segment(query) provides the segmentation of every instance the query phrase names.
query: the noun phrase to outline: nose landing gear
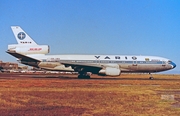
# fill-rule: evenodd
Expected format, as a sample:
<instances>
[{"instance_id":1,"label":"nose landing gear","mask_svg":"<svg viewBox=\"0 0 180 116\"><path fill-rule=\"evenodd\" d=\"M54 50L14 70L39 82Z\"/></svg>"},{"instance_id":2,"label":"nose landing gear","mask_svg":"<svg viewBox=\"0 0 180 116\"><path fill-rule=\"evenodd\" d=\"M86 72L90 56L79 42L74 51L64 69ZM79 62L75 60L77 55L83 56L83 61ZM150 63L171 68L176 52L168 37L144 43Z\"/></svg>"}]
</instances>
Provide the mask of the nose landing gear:
<instances>
[{"instance_id":1,"label":"nose landing gear","mask_svg":"<svg viewBox=\"0 0 180 116\"><path fill-rule=\"evenodd\" d=\"M151 80L155 79L154 78L151 73L149 73L150 75L149 79Z\"/></svg>"}]
</instances>

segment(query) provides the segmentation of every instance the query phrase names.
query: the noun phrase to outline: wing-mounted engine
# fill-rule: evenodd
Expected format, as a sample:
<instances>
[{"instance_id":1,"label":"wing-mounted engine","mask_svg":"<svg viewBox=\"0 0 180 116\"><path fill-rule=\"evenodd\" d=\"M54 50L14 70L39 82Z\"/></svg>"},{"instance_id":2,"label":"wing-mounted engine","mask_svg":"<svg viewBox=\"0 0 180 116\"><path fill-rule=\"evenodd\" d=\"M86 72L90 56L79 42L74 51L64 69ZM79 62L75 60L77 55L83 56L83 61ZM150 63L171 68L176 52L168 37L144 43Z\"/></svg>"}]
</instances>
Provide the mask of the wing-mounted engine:
<instances>
[{"instance_id":1,"label":"wing-mounted engine","mask_svg":"<svg viewBox=\"0 0 180 116\"><path fill-rule=\"evenodd\" d=\"M109 65L105 67L99 71L99 74L104 74L110 76L119 76L121 73L121 71L118 64L113 65L115 64L111 65Z\"/></svg>"},{"instance_id":2,"label":"wing-mounted engine","mask_svg":"<svg viewBox=\"0 0 180 116\"><path fill-rule=\"evenodd\" d=\"M8 51L13 52L14 52L26 55L29 54L48 54L49 52L49 46L47 45L33 45L27 46L29 45L25 45L11 44L13 45L8 45Z\"/></svg>"},{"instance_id":3,"label":"wing-mounted engine","mask_svg":"<svg viewBox=\"0 0 180 116\"><path fill-rule=\"evenodd\" d=\"M70 67L72 66L66 67L62 64L58 62L40 62L38 65L40 68L48 70L58 71L62 71L73 72L74 70Z\"/></svg>"}]
</instances>

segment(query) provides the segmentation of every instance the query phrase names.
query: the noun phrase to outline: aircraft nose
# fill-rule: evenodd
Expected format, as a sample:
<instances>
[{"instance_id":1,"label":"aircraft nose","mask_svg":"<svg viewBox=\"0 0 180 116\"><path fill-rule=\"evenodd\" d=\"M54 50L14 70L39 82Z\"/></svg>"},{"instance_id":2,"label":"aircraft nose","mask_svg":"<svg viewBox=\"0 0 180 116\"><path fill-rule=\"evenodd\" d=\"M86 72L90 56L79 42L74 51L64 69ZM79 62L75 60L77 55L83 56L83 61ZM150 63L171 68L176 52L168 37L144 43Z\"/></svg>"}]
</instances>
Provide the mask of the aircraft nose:
<instances>
[{"instance_id":1,"label":"aircraft nose","mask_svg":"<svg viewBox=\"0 0 180 116\"><path fill-rule=\"evenodd\" d=\"M172 68L175 68L176 66L177 65L173 62L171 62Z\"/></svg>"}]
</instances>

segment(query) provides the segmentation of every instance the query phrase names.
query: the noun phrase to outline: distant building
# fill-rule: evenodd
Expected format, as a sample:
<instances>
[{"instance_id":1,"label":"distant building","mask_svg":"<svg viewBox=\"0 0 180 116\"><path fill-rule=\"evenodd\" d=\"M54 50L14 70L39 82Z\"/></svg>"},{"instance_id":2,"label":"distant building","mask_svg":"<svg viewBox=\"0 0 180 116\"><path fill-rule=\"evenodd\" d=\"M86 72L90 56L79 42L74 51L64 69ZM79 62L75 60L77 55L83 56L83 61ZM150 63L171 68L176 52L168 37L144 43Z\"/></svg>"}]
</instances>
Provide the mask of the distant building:
<instances>
[{"instance_id":1,"label":"distant building","mask_svg":"<svg viewBox=\"0 0 180 116\"><path fill-rule=\"evenodd\" d=\"M5 70L18 70L18 64L17 63L5 62L0 61L0 70L4 69Z\"/></svg>"}]
</instances>

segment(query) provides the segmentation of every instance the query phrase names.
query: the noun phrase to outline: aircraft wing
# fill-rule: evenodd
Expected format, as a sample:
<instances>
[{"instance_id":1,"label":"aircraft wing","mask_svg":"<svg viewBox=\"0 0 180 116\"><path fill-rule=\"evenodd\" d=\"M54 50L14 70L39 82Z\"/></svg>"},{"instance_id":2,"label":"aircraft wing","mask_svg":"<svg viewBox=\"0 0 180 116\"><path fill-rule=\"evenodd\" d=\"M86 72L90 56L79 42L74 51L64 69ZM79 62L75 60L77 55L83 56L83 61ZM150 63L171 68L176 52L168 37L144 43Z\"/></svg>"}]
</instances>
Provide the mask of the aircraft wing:
<instances>
[{"instance_id":1,"label":"aircraft wing","mask_svg":"<svg viewBox=\"0 0 180 116\"><path fill-rule=\"evenodd\" d=\"M88 63L82 64L75 62L71 63L73 62L69 62L61 61L60 62L65 65L78 66L83 66L81 67L86 66L94 67L101 68L103 67L101 65L91 64Z\"/></svg>"},{"instance_id":2,"label":"aircraft wing","mask_svg":"<svg viewBox=\"0 0 180 116\"><path fill-rule=\"evenodd\" d=\"M75 71L76 72L77 71L78 72L82 71L87 72L91 72L95 74L97 74L103 67L103 66L95 64L84 63L83 65L83 63L73 62L67 62L63 61L62 63L60 60L61 64L64 64L66 66L71 66Z\"/></svg>"},{"instance_id":3,"label":"aircraft wing","mask_svg":"<svg viewBox=\"0 0 180 116\"><path fill-rule=\"evenodd\" d=\"M27 56L22 54L11 51L6 51L7 53L17 58L21 61L21 63L32 66L38 67L39 62L42 62L38 60Z\"/></svg>"}]
</instances>

